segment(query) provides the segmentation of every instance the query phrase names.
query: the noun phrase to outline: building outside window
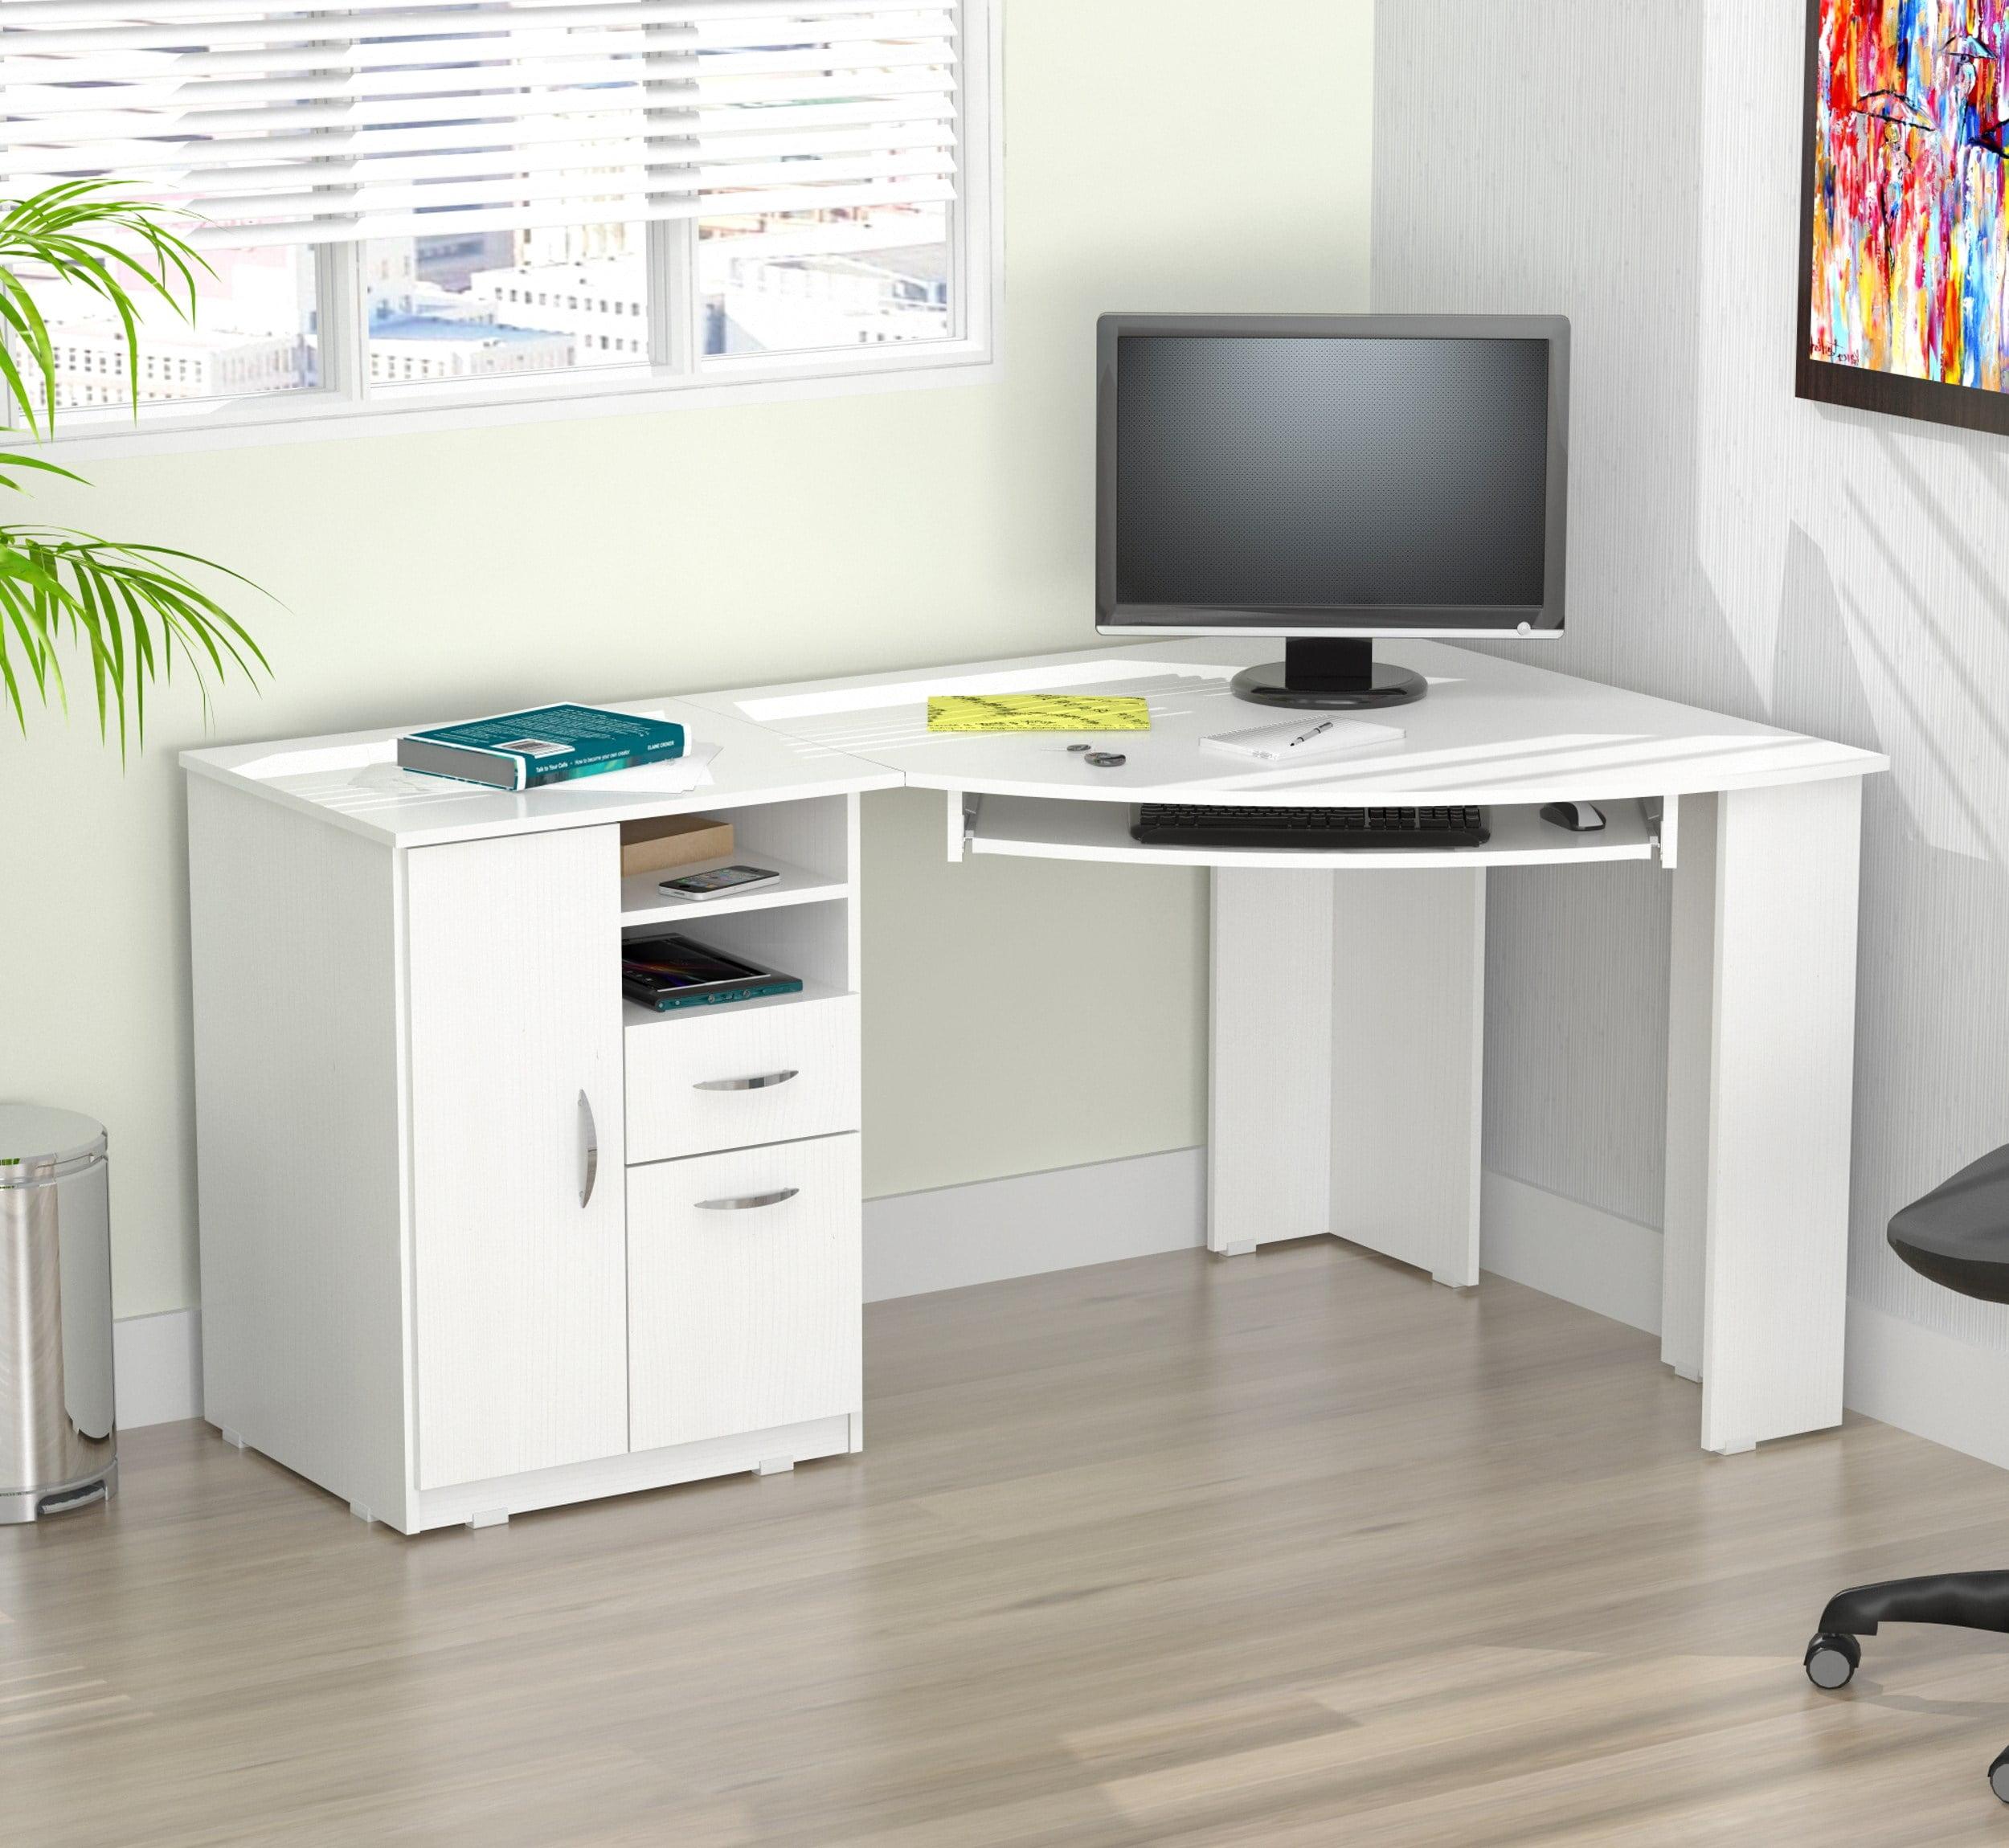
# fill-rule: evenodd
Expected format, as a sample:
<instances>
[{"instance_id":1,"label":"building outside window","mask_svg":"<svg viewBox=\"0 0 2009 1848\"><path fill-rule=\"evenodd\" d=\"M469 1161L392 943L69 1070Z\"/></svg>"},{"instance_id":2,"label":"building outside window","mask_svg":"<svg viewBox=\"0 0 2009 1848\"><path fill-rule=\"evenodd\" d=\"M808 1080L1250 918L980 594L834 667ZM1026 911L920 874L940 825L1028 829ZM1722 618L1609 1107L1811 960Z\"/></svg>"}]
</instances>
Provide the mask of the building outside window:
<instances>
[{"instance_id":1,"label":"building outside window","mask_svg":"<svg viewBox=\"0 0 2009 1848\"><path fill-rule=\"evenodd\" d=\"M101 174L201 215L191 233L215 272L198 278L194 326L157 306L141 327L139 439L182 428L324 425L457 408L498 414L569 397L660 399L679 390L985 362L992 336L991 0L905 7L872 0L749 0L667 9L659 0L473 0L266 13L181 0L158 22L35 6L18 25L0 7L0 56L10 74L7 192L17 197L55 178ZM131 431L126 334L92 294L45 282L59 348L55 399L67 437L109 440Z\"/></svg>"}]
</instances>

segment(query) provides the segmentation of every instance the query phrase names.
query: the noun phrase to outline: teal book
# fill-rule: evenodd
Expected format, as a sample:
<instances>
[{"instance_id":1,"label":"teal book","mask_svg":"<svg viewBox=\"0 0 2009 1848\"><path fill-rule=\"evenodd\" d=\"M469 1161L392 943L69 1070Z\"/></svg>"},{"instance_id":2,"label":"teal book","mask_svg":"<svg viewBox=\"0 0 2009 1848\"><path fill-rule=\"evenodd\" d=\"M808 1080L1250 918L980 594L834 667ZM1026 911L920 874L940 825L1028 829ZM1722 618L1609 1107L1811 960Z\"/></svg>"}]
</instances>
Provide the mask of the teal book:
<instances>
[{"instance_id":1,"label":"teal book","mask_svg":"<svg viewBox=\"0 0 2009 1848\"><path fill-rule=\"evenodd\" d=\"M397 742L397 762L405 769L512 791L520 791L681 757L685 747L685 728L679 723L567 703L408 734Z\"/></svg>"},{"instance_id":2,"label":"teal book","mask_svg":"<svg viewBox=\"0 0 2009 1848\"><path fill-rule=\"evenodd\" d=\"M800 979L704 944L679 932L656 937L629 938L622 944L623 988L628 999L659 1011L722 1004L775 995L800 992L804 986Z\"/></svg>"},{"instance_id":3,"label":"teal book","mask_svg":"<svg viewBox=\"0 0 2009 1848\"><path fill-rule=\"evenodd\" d=\"M660 991L633 985L624 989L630 999L660 1012L723 1004L779 995L800 992L804 986L799 978L777 978L772 980L737 987L692 992Z\"/></svg>"}]
</instances>

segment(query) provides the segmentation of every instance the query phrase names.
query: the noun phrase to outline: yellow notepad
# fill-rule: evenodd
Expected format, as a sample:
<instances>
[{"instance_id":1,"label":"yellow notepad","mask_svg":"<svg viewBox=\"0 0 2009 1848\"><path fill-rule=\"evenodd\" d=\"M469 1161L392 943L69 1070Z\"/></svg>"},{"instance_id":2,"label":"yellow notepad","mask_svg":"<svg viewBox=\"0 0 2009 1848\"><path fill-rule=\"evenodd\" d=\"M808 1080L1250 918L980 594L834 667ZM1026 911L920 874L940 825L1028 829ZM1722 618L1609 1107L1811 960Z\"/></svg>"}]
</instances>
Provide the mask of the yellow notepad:
<instances>
[{"instance_id":1,"label":"yellow notepad","mask_svg":"<svg viewBox=\"0 0 2009 1848\"><path fill-rule=\"evenodd\" d=\"M1138 697L1098 697L1062 694L1045 695L931 697L928 701L928 730L934 733L970 734L1099 731L1148 731L1151 725L1148 701Z\"/></svg>"}]
</instances>

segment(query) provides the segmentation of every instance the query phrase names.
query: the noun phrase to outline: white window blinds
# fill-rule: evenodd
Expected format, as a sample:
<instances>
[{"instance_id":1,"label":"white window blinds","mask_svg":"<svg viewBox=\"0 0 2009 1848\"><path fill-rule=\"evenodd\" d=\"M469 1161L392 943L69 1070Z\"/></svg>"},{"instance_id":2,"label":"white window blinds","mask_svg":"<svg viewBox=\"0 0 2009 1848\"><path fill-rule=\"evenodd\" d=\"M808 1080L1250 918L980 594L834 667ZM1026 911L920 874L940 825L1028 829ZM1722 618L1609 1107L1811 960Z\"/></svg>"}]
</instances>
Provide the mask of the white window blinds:
<instances>
[{"instance_id":1,"label":"white window blinds","mask_svg":"<svg viewBox=\"0 0 2009 1848\"><path fill-rule=\"evenodd\" d=\"M132 182L145 196L186 205L209 220L194 241L243 247L514 227L947 201L955 197L959 121L958 6L893 6L882 0L375 0L310 11L184 0L0 0L0 169L11 198L61 178L107 175Z\"/></svg>"}]
</instances>

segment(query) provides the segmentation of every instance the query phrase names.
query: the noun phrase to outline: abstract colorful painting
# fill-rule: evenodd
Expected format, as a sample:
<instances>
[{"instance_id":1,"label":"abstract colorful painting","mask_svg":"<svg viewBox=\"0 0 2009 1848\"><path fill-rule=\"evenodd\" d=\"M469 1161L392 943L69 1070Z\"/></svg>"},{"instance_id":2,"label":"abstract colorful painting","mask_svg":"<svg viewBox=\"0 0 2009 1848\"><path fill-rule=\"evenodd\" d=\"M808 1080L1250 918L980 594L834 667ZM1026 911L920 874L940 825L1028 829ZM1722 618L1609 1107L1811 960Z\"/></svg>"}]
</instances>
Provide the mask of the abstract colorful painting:
<instances>
[{"instance_id":1,"label":"abstract colorful painting","mask_svg":"<svg viewBox=\"0 0 2009 1848\"><path fill-rule=\"evenodd\" d=\"M1811 0L1806 190L1806 248L1802 292L1800 395L1904 415L2009 431L2009 0Z\"/></svg>"}]
</instances>

